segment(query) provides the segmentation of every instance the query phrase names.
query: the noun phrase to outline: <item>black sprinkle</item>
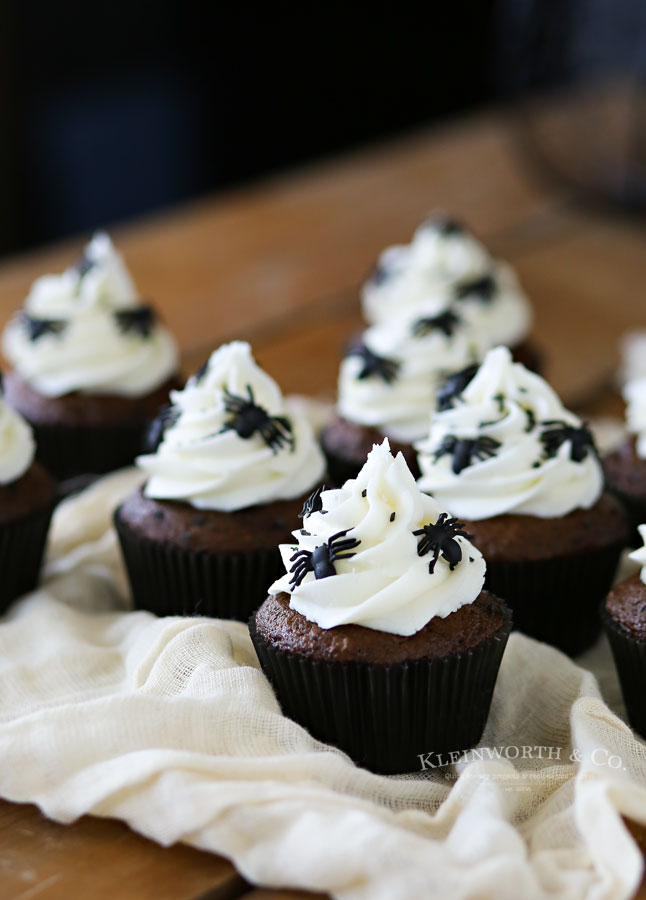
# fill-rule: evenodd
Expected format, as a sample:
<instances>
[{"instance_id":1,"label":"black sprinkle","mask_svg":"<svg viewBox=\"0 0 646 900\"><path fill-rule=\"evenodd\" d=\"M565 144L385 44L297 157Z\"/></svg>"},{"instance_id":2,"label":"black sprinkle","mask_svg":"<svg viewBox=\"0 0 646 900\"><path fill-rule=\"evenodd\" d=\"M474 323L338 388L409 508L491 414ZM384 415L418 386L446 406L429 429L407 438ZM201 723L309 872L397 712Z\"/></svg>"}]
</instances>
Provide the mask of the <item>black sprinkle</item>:
<instances>
[{"instance_id":1,"label":"black sprinkle","mask_svg":"<svg viewBox=\"0 0 646 900\"><path fill-rule=\"evenodd\" d=\"M422 227L434 230L445 236L455 235L464 233L466 229L459 221L443 213L437 213L427 220Z\"/></svg>"},{"instance_id":2,"label":"black sprinkle","mask_svg":"<svg viewBox=\"0 0 646 900\"><path fill-rule=\"evenodd\" d=\"M520 387L518 388L519 392L523 393L527 393L527 389L523 387Z\"/></svg>"},{"instance_id":3,"label":"black sprinkle","mask_svg":"<svg viewBox=\"0 0 646 900\"><path fill-rule=\"evenodd\" d=\"M364 489L362 492L362 497L364 497L364 499L367 495L367 489Z\"/></svg>"},{"instance_id":4,"label":"black sprinkle","mask_svg":"<svg viewBox=\"0 0 646 900\"><path fill-rule=\"evenodd\" d=\"M534 468L540 468L541 464L541 462L539 461L537 461L532 464L533 469Z\"/></svg>"},{"instance_id":5,"label":"black sprinkle","mask_svg":"<svg viewBox=\"0 0 646 900\"><path fill-rule=\"evenodd\" d=\"M532 431L536 424L536 419L534 411L528 407L523 408L527 418L527 423L525 428L525 432L528 433Z\"/></svg>"},{"instance_id":6,"label":"black sprinkle","mask_svg":"<svg viewBox=\"0 0 646 900\"><path fill-rule=\"evenodd\" d=\"M396 513L397 512L393 511L390 516L390 522L392 522L394 521L396 516Z\"/></svg>"},{"instance_id":7,"label":"black sprinkle","mask_svg":"<svg viewBox=\"0 0 646 900\"><path fill-rule=\"evenodd\" d=\"M473 557L469 557L469 562L472 563L474 562L474 558Z\"/></svg>"},{"instance_id":8,"label":"black sprinkle","mask_svg":"<svg viewBox=\"0 0 646 900\"><path fill-rule=\"evenodd\" d=\"M381 285L388 280L390 274L389 270L385 265L381 264L377 264L371 275L370 280L377 286Z\"/></svg>"},{"instance_id":9,"label":"black sprinkle","mask_svg":"<svg viewBox=\"0 0 646 900\"><path fill-rule=\"evenodd\" d=\"M494 394L493 398L498 404L500 413L503 413L505 408L505 397L503 393L499 393L495 395Z\"/></svg>"},{"instance_id":10,"label":"black sprinkle","mask_svg":"<svg viewBox=\"0 0 646 900\"><path fill-rule=\"evenodd\" d=\"M305 529L301 529L299 533L303 536L310 536L311 533L309 532Z\"/></svg>"}]
</instances>

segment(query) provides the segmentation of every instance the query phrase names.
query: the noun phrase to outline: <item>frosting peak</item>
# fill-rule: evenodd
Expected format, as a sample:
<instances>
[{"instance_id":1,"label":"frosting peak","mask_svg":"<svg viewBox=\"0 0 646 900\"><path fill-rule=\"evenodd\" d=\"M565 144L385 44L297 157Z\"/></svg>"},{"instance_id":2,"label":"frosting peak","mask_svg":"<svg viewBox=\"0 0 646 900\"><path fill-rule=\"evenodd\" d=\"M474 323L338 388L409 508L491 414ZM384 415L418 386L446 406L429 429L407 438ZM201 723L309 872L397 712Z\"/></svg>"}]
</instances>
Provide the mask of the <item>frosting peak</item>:
<instances>
[{"instance_id":1,"label":"frosting peak","mask_svg":"<svg viewBox=\"0 0 646 900\"><path fill-rule=\"evenodd\" d=\"M629 558L636 562L642 566L640 576L642 583L646 584L646 525L643 524L638 526L638 530L644 544L645 545L635 550L629 554Z\"/></svg>"},{"instance_id":2,"label":"frosting peak","mask_svg":"<svg viewBox=\"0 0 646 900\"><path fill-rule=\"evenodd\" d=\"M3 351L16 370L38 391L46 396L59 396L74 391L89 393L140 396L156 389L177 370L178 354L174 340L165 327L157 321L153 310L138 299L137 289L121 257L106 234L98 233L86 247L79 262L58 275L45 275L35 281L20 313L9 322L3 336Z\"/></svg>"},{"instance_id":3,"label":"frosting peak","mask_svg":"<svg viewBox=\"0 0 646 900\"><path fill-rule=\"evenodd\" d=\"M511 268L504 263L494 260L483 246L466 228L443 216L434 215L417 229L410 244L390 247L381 254L375 271L362 290L362 305L365 318L370 323L388 322L400 315L411 317L436 314L449 304L472 330L482 355L493 346L500 344L515 345L524 339L531 325L531 308Z\"/></svg>"},{"instance_id":4,"label":"frosting peak","mask_svg":"<svg viewBox=\"0 0 646 900\"><path fill-rule=\"evenodd\" d=\"M12 409L6 402L0 392L0 484L7 484L15 481L23 475L32 463L35 453L35 443L31 429L19 413Z\"/></svg>"},{"instance_id":5,"label":"frosting peak","mask_svg":"<svg viewBox=\"0 0 646 900\"><path fill-rule=\"evenodd\" d=\"M636 436L636 448L637 454L641 459L646 459L646 377L639 377L628 382L625 386L623 392L624 399L627 403L626 420L628 431Z\"/></svg>"},{"instance_id":6,"label":"frosting peak","mask_svg":"<svg viewBox=\"0 0 646 900\"><path fill-rule=\"evenodd\" d=\"M393 458L387 439L380 445L375 445L359 475L337 490L322 490L311 505L312 511L304 516L302 529L293 532L297 543L280 547L287 574L273 584L269 593L289 592L291 607L323 628L352 623L401 635L412 635L435 616L446 617L466 603L474 602L484 582L485 563L479 551L472 546L456 521L449 519L434 499L420 492L401 454Z\"/></svg>"},{"instance_id":7,"label":"frosting peak","mask_svg":"<svg viewBox=\"0 0 646 900\"><path fill-rule=\"evenodd\" d=\"M603 485L602 470L590 432L578 417L565 409L555 393L542 378L513 361L508 348L501 347L491 350L478 370L465 384L456 377L456 391L443 397L444 408L435 414L428 438L416 444L421 472L420 488L432 494L456 516L477 520L512 512L547 517L562 516L579 507L590 508L600 496Z\"/></svg>"},{"instance_id":8,"label":"frosting peak","mask_svg":"<svg viewBox=\"0 0 646 900\"><path fill-rule=\"evenodd\" d=\"M138 458L136 463L150 476L144 492L151 498L180 500L199 508L229 511L276 500L296 498L311 489L323 475L324 460L309 424L302 413L290 409L278 386L254 361L249 344L237 341L219 347L196 375L191 377L183 390L171 392L171 405L160 421L160 442L155 452Z\"/></svg>"}]
</instances>

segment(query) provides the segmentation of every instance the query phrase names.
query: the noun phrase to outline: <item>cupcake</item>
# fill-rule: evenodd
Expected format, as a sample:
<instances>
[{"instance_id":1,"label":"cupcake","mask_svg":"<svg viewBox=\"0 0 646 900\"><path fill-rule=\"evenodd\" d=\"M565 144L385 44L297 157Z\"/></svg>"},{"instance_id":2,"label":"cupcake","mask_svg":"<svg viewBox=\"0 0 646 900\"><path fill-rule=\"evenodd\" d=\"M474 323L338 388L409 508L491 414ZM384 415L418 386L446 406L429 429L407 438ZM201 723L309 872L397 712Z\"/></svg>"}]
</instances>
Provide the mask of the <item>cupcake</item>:
<instances>
[{"instance_id":1,"label":"cupcake","mask_svg":"<svg viewBox=\"0 0 646 900\"><path fill-rule=\"evenodd\" d=\"M269 595L250 621L250 633L263 670L271 682L285 713L307 728L314 737L343 749L357 763L377 772L398 773L420 770L422 758L469 748L479 741L486 722L496 678L511 625L510 613L501 601L482 589L486 563L456 520L445 515L436 501L420 492L401 454L393 458L387 440L373 448L357 478L334 490L317 491L307 503L302 526L293 532L294 541L280 547L286 572L269 589Z\"/></svg>"},{"instance_id":2,"label":"cupcake","mask_svg":"<svg viewBox=\"0 0 646 900\"><path fill-rule=\"evenodd\" d=\"M492 258L485 248L464 226L442 214L434 214L417 229L410 244L390 247L382 253L372 275L362 288L362 308L365 319L371 323L386 323L402 315L413 321L438 314L448 308L474 331L483 352L498 344L512 347L515 358L533 368L537 367L539 360L537 351L527 339L532 321L531 307L511 267L505 263Z\"/></svg>"},{"instance_id":3,"label":"cupcake","mask_svg":"<svg viewBox=\"0 0 646 900\"><path fill-rule=\"evenodd\" d=\"M15 598L33 589L37 584L49 526L55 502L55 483L39 463L34 461L35 445L31 429L21 416L0 397L0 611L4 611Z\"/></svg>"},{"instance_id":4,"label":"cupcake","mask_svg":"<svg viewBox=\"0 0 646 900\"><path fill-rule=\"evenodd\" d=\"M609 594L602 607L602 620L609 640L619 677L629 722L642 736L646 736L646 545L630 553L630 558L642 566L641 571L617 584ZM646 524L638 526L642 543L646 543Z\"/></svg>"},{"instance_id":5,"label":"cupcake","mask_svg":"<svg viewBox=\"0 0 646 900\"><path fill-rule=\"evenodd\" d=\"M7 324L2 341L3 353L14 368L5 378L6 400L26 418L35 431L38 457L51 473L62 479L85 473L102 473L131 462L142 449L142 437L161 405L167 401L169 389L177 385L178 356L175 341L150 306L142 302L125 265L106 234L97 234L85 249L79 262L59 275L46 275L35 281L21 311Z\"/></svg>"},{"instance_id":6,"label":"cupcake","mask_svg":"<svg viewBox=\"0 0 646 900\"><path fill-rule=\"evenodd\" d=\"M414 442L427 434L438 387L449 373L473 363L479 356L479 346L457 315L447 310L436 316L415 322L404 316L369 328L350 348L339 369L337 415L323 431L321 439L332 481L337 485L357 475L374 443L380 443L385 435L391 440L394 452L401 452L414 474L418 474Z\"/></svg>"},{"instance_id":7,"label":"cupcake","mask_svg":"<svg viewBox=\"0 0 646 900\"><path fill-rule=\"evenodd\" d=\"M438 387L448 375L481 360L489 349L502 343L513 348L514 356L534 368L538 365L538 354L525 339L532 321L531 308L512 270L506 264L493 260L482 245L458 223L438 215L419 227L409 245L392 247L383 252L374 273L362 289L363 316L373 324L358 338L352 341L339 373L337 415L323 433L322 442L332 480L338 483L357 474L372 444L387 435L404 455L411 470L417 472L416 453L411 445L427 434Z\"/></svg>"},{"instance_id":8,"label":"cupcake","mask_svg":"<svg viewBox=\"0 0 646 900\"><path fill-rule=\"evenodd\" d=\"M325 462L304 414L290 410L275 382L257 366L247 343L235 342L220 347L181 391L171 391L171 403L160 416L153 431L155 451L137 458L137 464L148 477L144 487L126 499L114 516L136 606L163 615L196 614L245 620L266 596L266 588L282 569L277 544L289 537L291 522L299 515L308 496L324 475Z\"/></svg>"},{"instance_id":9,"label":"cupcake","mask_svg":"<svg viewBox=\"0 0 646 900\"><path fill-rule=\"evenodd\" d=\"M646 378L638 378L626 383L623 393L626 404L626 425L631 437L604 457L604 466L608 488L620 497L629 514L633 531L631 543L636 545L638 541L637 525L646 520Z\"/></svg>"},{"instance_id":10,"label":"cupcake","mask_svg":"<svg viewBox=\"0 0 646 900\"><path fill-rule=\"evenodd\" d=\"M487 561L486 586L511 604L516 627L539 640L547 641L573 655L592 645L599 631L598 605L607 592L629 531L621 502L604 490L603 474L592 436L582 421L565 409L547 382L512 359L509 349L501 347L491 350L470 381L444 393L444 409L435 414L428 437L417 445L421 477L418 485L453 515L460 517Z\"/></svg>"}]
</instances>

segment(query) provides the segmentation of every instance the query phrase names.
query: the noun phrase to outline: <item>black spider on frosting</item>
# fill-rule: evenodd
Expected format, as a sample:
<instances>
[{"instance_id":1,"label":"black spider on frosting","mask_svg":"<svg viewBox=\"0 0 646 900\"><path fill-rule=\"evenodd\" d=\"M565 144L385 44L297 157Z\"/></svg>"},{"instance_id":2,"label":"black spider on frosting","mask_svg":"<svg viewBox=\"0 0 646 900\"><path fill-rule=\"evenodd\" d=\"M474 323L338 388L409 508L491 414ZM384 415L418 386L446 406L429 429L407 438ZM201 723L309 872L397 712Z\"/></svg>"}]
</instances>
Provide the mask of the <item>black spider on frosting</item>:
<instances>
[{"instance_id":1,"label":"black spider on frosting","mask_svg":"<svg viewBox=\"0 0 646 900\"><path fill-rule=\"evenodd\" d=\"M228 420L220 430L220 434L233 429L240 438L247 439L258 433L274 454L285 445L289 445L293 452L295 444L291 422L286 417L276 416L270 416L264 408L256 404L252 388L247 384L247 398L235 395L224 389L224 403L226 412L232 414L232 418Z\"/></svg>"},{"instance_id":2,"label":"black spider on frosting","mask_svg":"<svg viewBox=\"0 0 646 900\"><path fill-rule=\"evenodd\" d=\"M495 278L491 273L457 285L455 289L455 299L459 301L470 299L476 299L484 305L490 304L494 297L497 290L497 283Z\"/></svg>"},{"instance_id":3,"label":"black spider on frosting","mask_svg":"<svg viewBox=\"0 0 646 900\"><path fill-rule=\"evenodd\" d=\"M451 337L456 329L462 323L462 319L452 311L448 310L438 315L420 318L412 325L412 333L414 337L424 337L436 331L440 331L447 337Z\"/></svg>"},{"instance_id":4,"label":"black spider on frosting","mask_svg":"<svg viewBox=\"0 0 646 900\"><path fill-rule=\"evenodd\" d=\"M130 308L118 310L114 312L114 318L120 330L124 335L133 332L144 338L150 337L156 321L156 315L152 307L145 305Z\"/></svg>"},{"instance_id":5,"label":"black spider on frosting","mask_svg":"<svg viewBox=\"0 0 646 900\"><path fill-rule=\"evenodd\" d=\"M348 356L358 356L362 362L362 367L357 376L358 380L364 380L370 377L378 377L388 384L393 383L398 376L401 364L396 360L391 359L379 356L371 351L363 342L359 342L350 348Z\"/></svg>"},{"instance_id":6,"label":"black spider on frosting","mask_svg":"<svg viewBox=\"0 0 646 900\"><path fill-rule=\"evenodd\" d=\"M67 325L66 321L62 319L52 319L36 317L24 312L21 315L22 324L26 328L30 342L36 342L43 336L48 334L59 335L64 331Z\"/></svg>"},{"instance_id":7,"label":"black spider on frosting","mask_svg":"<svg viewBox=\"0 0 646 900\"><path fill-rule=\"evenodd\" d=\"M166 404L161 407L157 416L151 423L148 428L145 438L144 445L146 452L154 453L161 443L167 430L176 424L180 416L180 412L178 408L170 404Z\"/></svg>"},{"instance_id":8,"label":"black spider on frosting","mask_svg":"<svg viewBox=\"0 0 646 900\"><path fill-rule=\"evenodd\" d=\"M546 458L553 458L564 443L570 442L570 459L575 462L581 463L590 453L598 455L594 439L588 427L584 424L577 426L570 425L561 420L548 420L541 423L546 429L540 436Z\"/></svg>"},{"instance_id":9,"label":"black spider on frosting","mask_svg":"<svg viewBox=\"0 0 646 900\"><path fill-rule=\"evenodd\" d=\"M436 462L445 455L452 455L452 469L454 473L458 474L473 463L474 459L481 461L494 457L502 443L487 435L467 439L459 438L450 434L445 436L439 446L433 453L433 458Z\"/></svg>"},{"instance_id":10,"label":"black spider on frosting","mask_svg":"<svg viewBox=\"0 0 646 900\"><path fill-rule=\"evenodd\" d=\"M458 235L466 232L466 228L456 219L451 217L444 213L438 212L433 215L423 223L422 228L435 231L445 237Z\"/></svg>"},{"instance_id":11,"label":"black spider on frosting","mask_svg":"<svg viewBox=\"0 0 646 900\"><path fill-rule=\"evenodd\" d=\"M449 375L439 388L437 392L436 399L437 407L438 411L443 411L454 407L457 400L474 377L479 368L479 364L475 363Z\"/></svg>"},{"instance_id":12,"label":"black spider on frosting","mask_svg":"<svg viewBox=\"0 0 646 900\"><path fill-rule=\"evenodd\" d=\"M339 560L351 558L355 555L354 549L360 545L360 540L355 538L345 538L350 529L346 529L335 534L326 542L318 546L312 552L303 549L296 551L290 559L293 564L290 569L291 578L290 587L299 587L308 572L313 572L316 580L337 575L334 563Z\"/></svg>"},{"instance_id":13,"label":"black spider on frosting","mask_svg":"<svg viewBox=\"0 0 646 900\"><path fill-rule=\"evenodd\" d=\"M413 536L420 537L417 552L420 557L433 551L433 557L429 564L429 574L433 574L436 562L441 555L449 564L451 572L462 559L462 550L456 538L459 536L468 539L473 538L462 529L463 523L443 512L439 516L436 523L430 523L413 532Z\"/></svg>"},{"instance_id":14,"label":"black spider on frosting","mask_svg":"<svg viewBox=\"0 0 646 900\"><path fill-rule=\"evenodd\" d=\"M326 490L326 485L323 484L312 492L305 502L303 507L298 517L302 519L307 517L316 512L322 512L322 500L321 496L322 492Z\"/></svg>"}]
</instances>

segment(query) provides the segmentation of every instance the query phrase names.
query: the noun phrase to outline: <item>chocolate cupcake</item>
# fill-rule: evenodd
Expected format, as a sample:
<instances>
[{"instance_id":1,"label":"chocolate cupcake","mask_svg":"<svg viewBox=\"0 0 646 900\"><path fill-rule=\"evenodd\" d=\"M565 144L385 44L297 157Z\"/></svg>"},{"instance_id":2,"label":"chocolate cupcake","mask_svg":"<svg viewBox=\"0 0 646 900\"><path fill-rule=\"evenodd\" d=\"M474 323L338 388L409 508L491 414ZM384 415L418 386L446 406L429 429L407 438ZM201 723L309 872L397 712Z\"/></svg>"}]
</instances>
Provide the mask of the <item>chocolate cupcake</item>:
<instances>
[{"instance_id":1,"label":"chocolate cupcake","mask_svg":"<svg viewBox=\"0 0 646 900\"><path fill-rule=\"evenodd\" d=\"M342 748L358 764L385 774L420 770L423 759L472 747L482 736L502 655L511 625L509 611L499 599L482 590L485 567L481 554L471 545L459 522L446 516L432 498L420 494L401 454L393 459L386 441L372 450L357 479L336 490L317 491L308 502L301 528L293 532L295 542L281 547L286 573L271 586L268 597L250 621L250 633L262 667L275 689L284 712L306 727L317 738Z\"/></svg>"},{"instance_id":2,"label":"chocolate cupcake","mask_svg":"<svg viewBox=\"0 0 646 900\"><path fill-rule=\"evenodd\" d=\"M99 474L130 463L142 449L143 436L171 388L177 386L178 355L175 341L149 306L143 303L121 258L105 234L97 234L87 246L79 263L59 275L45 275L35 282L21 312L7 325L3 337L3 351L14 370L6 376L6 398L27 420L35 431L38 458L60 480L87 473Z\"/></svg>"},{"instance_id":3,"label":"chocolate cupcake","mask_svg":"<svg viewBox=\"0 0 646 900\"><path fill-rule=\"evenodd\" d=\"M161 614L196 614L245 620L265 597L267 587L282 569L277 544L289 538L290 526L310 492L322 479L325 465L310 426L301 413L290 411L276 383L255 364L248 343L236 342L220 347L182 391L171 392L171 402L154 427L155 451L136 460L148 477L145 487L127 498L114 516L136 606Z\"/></svg>"},{"instance_id":4,"label":"chocolate cupcake","mask_svg":"<svg viewBox=\"0 0 646 900\"><path fill-rule=\"evenodd\" d=\"M590 431L576 416L566 410L544 380L513 360L507 347L492 349L467 385L446 398L446 408L435 415L428 438L417 445L422 476L418 484L453 514L460 517L487 561L486 587L503 597L513 609L515 626L529 635L548 642L573 655L593 644L599 631L598 605L610 586L619 556L629 534L623 506L604 489L602 470Z\"/></svg>"},{"instance_id":5,"label":"chocolate cupcake","mask_svg":"<svg viewBox=\"0 0 646 900\"><path fill-rule=\"evenodd\" d=\"M55 482L34 459L35 447L32 431L24 420L0 397L0 611L4 611L13 600L34 588L38 581L49 525L55 502Z\"/></svg>"},{"instance_id":6,"label":"chocolate cupcake","mask_svg":"<svg viewBox=\"0 0 646 900\"><path fill-rule=\"evenodd\" d=\"M362 311L372 326L350 344L340 368L338 390L338 418L323 432L322 442L331 476L337 483L356 475L371 445L384 434L396 443L414 473L418 470L412 443L426 436L439 385L449 374L481 360L489 349L500 344L511 346L515 358L534 369L540 365L540 354L526 337L531 324L531 308L512 270L506 264L493 260L482 245L463 227L443 216L436 216L418 228L410 245L387 248L362 291Z\"/></svg>"},{"instance_id":7,"label":"chocolate cupcake","mask_svg":"<svg viewBox=\"0 0 646 900\"><path fill-rule=\"evenodd\" d=\"M618 673L629 722L642 736L646 738L646 545L630 554L631 559L643 566L640 572L616 585L605 600L602 609L602 619L611 647ZM642 542L646 542L646 525L639 525L639 531Z\"/></svg>"},{"instance_id":8,"label":"chocolate cupcake","mask_svg":"<svg viewBox=\"0 0 646 900\"><path fill-rule=\"evenodd\" d=\"M624 398L626 402L626 423L630 436L625 442L604 457L604 467L608 488L620 498L629 513L632 530L631 542L635 547L639 542L638 525L646 520L646 378L638 378L628 383L624 389Z\"/></svg>"},{"instance_id":9,"label":"chocolate cupcake","mask_svg":"<svg viewBox=\"0 0 646 900\"><path fill-rule=\"evenodd\" d=\"M531 307L512 268L507 264L493 258L484 247L465 226L441 213L435 213L417 229L410 244L390 247L382 253L371 277L362 287L362 308L365 319L371 323L387 323L402 315L413 322L449 310L461 318L476 335L482 355L493 346L508 345L520 361L533 368L540 363L540 354L528 339L532 318Z\"/></svg>"}]
</instances>

